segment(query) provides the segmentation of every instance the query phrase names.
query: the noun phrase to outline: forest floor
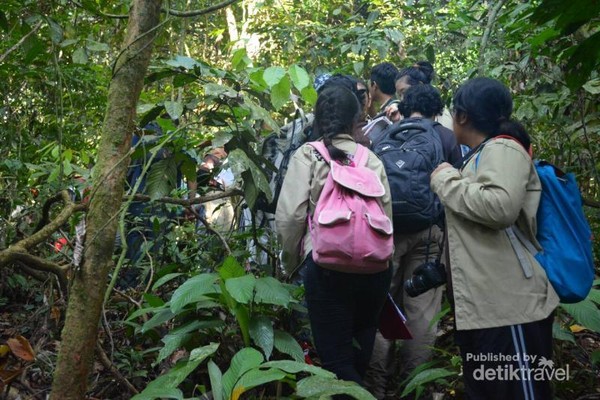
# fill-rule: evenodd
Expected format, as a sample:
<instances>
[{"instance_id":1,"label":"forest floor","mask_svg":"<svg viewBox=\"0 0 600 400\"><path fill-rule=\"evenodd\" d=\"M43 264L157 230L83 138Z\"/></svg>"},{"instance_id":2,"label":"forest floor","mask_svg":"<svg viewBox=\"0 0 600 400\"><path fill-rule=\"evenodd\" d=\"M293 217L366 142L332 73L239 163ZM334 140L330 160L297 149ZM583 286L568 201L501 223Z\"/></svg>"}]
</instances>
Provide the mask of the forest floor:
<instances>
[{"instance_id":1,"label":"forest floor","mask_svg":"<svg viewBox=\"0 0 600 400\"><path fill-rule=\"evenodd\" d=\"M60 332L64 319L65 304L50 280L42 283L24 278L7 283L6 274L1 276L0 309L0 400L45 399L50 390L54 368L60 343ZM178 351L161 364L154 366L155 355L162 337L167 332L158 330L141 338L134 334L133 329L125 323L127 303L136 297L136 289L130 289L125 293L116 293L109 309L105 311L103 321L99 329L99 344L90 382L88 399L116 400L132 398L135 390L140 391L155 377L186 355L185 351ZM600 335L578 326L574 331L575 342L555 339L554 358L555 368L569 366L569 379L563 382L554 382L555 395L557 399L572 400L600 400L600 359L593 360L593 353L600 351ZM456 368L452 361L457 359L458 349L454 346L451 316L445 316L441 322L441 328L435 351L435 367ZM458 375L450 379L442 379L429 386L421 398L450 399L461 399L463 395L461 379ZM206 382L205 370L200 369L191 377L198 382ZM402 390L398 377L392 380L397 389L389 398L399 398Z\"/></svg>"}]
</instances>

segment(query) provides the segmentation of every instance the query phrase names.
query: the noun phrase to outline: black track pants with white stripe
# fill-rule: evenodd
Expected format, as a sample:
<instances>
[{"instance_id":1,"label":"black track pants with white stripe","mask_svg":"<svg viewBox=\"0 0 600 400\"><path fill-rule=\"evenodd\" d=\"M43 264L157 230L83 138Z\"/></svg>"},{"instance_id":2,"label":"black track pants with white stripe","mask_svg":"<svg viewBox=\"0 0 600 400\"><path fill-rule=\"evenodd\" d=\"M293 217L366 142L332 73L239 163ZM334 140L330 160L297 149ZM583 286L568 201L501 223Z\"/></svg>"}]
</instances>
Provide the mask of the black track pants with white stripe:
<instances>
[{"instance_id":1,"label":"black track pants with white stripe","mask_svg":"<svg viewBox=\"0 0 600 400\"><path fill-rule=\"evenodd\" d=\"M463 362L463 377L465 385L465 398L471 400L552 400L551 380L557 378L557 370L552 361L552 336L553 314L544 320L523 324L493 328L456 331L455 340L460 349Z\"/></svg>"}]
</instances>

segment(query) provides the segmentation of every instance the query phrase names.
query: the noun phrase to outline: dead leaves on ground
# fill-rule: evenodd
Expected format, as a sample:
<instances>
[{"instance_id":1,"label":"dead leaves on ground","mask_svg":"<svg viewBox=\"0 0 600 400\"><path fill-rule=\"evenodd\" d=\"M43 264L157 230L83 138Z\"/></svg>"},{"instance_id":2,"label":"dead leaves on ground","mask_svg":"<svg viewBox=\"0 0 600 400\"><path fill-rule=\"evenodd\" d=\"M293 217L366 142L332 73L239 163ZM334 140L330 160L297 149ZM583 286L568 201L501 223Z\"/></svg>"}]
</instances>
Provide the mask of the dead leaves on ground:
<instances>
[{"instance_id":1,"label":"dead leaves on ground","mask_svg":"<svg viewBox=\"0 0 600 400\"><path fill-rule=\"evenodd\" d=\"M28 340L22 336L18 336L13 338L8 339L5 344L0 345L0 390L17 378L19 377L26 367L26 363L31 362L35 360L35 353Z\"/></svg>"}]
</instances>

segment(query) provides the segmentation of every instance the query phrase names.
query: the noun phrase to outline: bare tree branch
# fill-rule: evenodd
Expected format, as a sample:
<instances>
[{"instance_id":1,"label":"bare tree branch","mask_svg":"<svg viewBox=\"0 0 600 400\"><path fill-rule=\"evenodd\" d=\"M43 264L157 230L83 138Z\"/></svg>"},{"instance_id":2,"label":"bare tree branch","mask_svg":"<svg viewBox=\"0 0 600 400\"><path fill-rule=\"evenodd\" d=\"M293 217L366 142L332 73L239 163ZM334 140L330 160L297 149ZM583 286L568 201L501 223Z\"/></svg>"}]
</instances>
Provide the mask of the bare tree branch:
<instances>
[{"instance_id":1,"label":"bare tree branch","mask_svg":"<svg viewBox=\"0 0 600 400\"><path fill-rule=\"evenodd\" d=\"M198 212L191 207L188 207L188 210L192 213L193 213L196 218L203 224L208 231L216 235L219 239L223 245L227 255L231 255L232 253L231 249L223 235L211 226L209 222L203 217L198 214Z\"/></svg>"},{"instance_id":2,"label":"bare tree branch","mask_svg":"<svg viewBox=\"0 0 600 400\"><path fill-rule=\"evenodd\" d=\"M33 28L33 29L21 38L17 43L7 50L4 54L0 55L0 64L2 64L5 58L11 53L20 47L27 39L41 28L42 24L43 21L39 21Z\"/></svg>"},{"instance_id":3,"label":"bare tree branch","mask_svg":"<svg viewBox=\"0 0 600 400\"><path fill-rule=\"evenodd\" d=\"M161 9L161 12L170 15L177 17L187 18L192 17L203 15L213 12L226 7L241 0L226 0L219 3L199 10L185 11L181 11L169 9ZM105 13L101 11L96 9L92 10L87 8L82 4L76 1L72 0L72 3L79 7L91 12L97 15L105 18L116 19L128 19L130 15L124 14L113 14Z\"/></svg>"},{"instance_id":4,"label":"bare tree branch","mask_svg":"<svg viewBox=\"0 0 600 400\"><path fill-rule=\"evenodd\" d=\"M188 11L184 12L175 10L161 10L161 11L177 17L192 17L207 14L226 7L239 1L240 0L226 0L222 2L206 8L200 10Z\"/></svg>"},{"instance_id":5,"label":"bare tree branch","mask_svg":"<svg viewBox=\"0 0 600 400\"><path fill-rule=\"evenodd\" d=\"M27 250L45 241L66 222L75 212L87 210L87 205L73 202L71 200L68 191L65 190L61 192L62 200L66 205L56 218L32 235L22 240L11 246L5 251L13 249L14 250ZM2 265L1 256L2 252L0 252L0 266Z\"/></svg>"},{"instance_id":6,"label":"bare tree branch","mask_svg":"<svg viewBox=\"0 0 600 400\"><path fill-rule=\"evenodd\" d=\"M109 370L112 375L124 386L128 389L131 394L138 394L139 392L120 372L113 364L108 357L99 343L97 343L96 349L99 360L104 367Z\"/></svg>"},{"instance_id":7,"label":"bare tree branch","mask_svg":"<svg viewBox=\"0 0 600 400\"><path fill-rule=\"evenodd\" d=\"M8 257L12 262L17 261L36 271L41 271L53 273L57 278L59 282L61 291L66 295L68 286L67 273L68 267L62 266L53 262L30 254L26 252L14 251L8 251Z\"/></svg>"},{"instance_id":8,"label":"bare tree branch","mask_svg":"<svg viewBox=\"0 0 600 400\"><path fill-rule=\"evenodd\" d=\"M217 192L194 198L190 200L186 199L175 198L165 197L154 200L156 202L163 203L180 205L184 207L189 207L193 205L200 204L218 199L230 197L243 194L242 190L235 188L230 188L226 190L221 192ZM133 197L133 201L147 202L151 201L151 197L147 195L137 194Z\"/></svg>"},{"instance_id":9,"label":"bare tree branch","mask_svg":"<svg viewBox=\"0 0 600 400\"><path fill-rule=\"evenodd\" d=\"M493 8L490 10L486 27L483 35L481 40L479 52L478 67L478 71L479 75L483 75L484 55L485 50L487 46L492 29L495 22L498 14L500 10L506 1L507 0L497 0L497 1Z\"/></svg>"},{"instance_id":10,"label":"bare tree branch","mask_svg":"<svg viewBox=\"0 0 600 400\"><path fill-rule=\"evenodd\" d=\"M600 202L591 199L583 198L583 204L586 206L594 208L600 209Z\"/></svg>"}]
</instances>

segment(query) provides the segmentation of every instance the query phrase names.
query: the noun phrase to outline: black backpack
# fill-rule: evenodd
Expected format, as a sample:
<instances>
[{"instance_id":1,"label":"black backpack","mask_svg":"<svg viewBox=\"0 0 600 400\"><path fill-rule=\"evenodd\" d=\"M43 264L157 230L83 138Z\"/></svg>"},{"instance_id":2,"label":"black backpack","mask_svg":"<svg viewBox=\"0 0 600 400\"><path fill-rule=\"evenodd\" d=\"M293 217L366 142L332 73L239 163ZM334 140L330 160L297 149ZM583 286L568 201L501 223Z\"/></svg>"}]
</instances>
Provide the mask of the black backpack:
<instances>
[{"instance_id":1,"label":"black backpack","mask_svg":"<svg viewBox=\"0 0 600 400\"><path fill-rule=\"evenodd\" d=\"M314 118L312 114L305 115L299 108L296 113L296 118L284 126L277 132L272 133L264 139L262 147L261 154L271 165L271 168L267 167L265 168L270 187L273 195L273 200L269 203L264 195L259 196L256 203L256 208L261 211L269 213L275 213L277 203L285 175L292 155L298 148L308 140ZM271 170L274 166L275 170Z\"/></svg>"},{"instance_id":2,"label":"black backpack","mask_svg":"<svg viewBox=\"0 0 600 400\"><path fill-rule=\"evenodd\" d=\"M430 175L437 166L444 161L442 142L438 133L435 128L439 123L426 119L409 118L400 121L390 126L382 136L381 140L373 144L373 150L383 162L391 191L394 228L395 232L404 233L414 233L429 227L441 220L443 209L438 197L430 190Z\"/></svg>"}]
</instances>

